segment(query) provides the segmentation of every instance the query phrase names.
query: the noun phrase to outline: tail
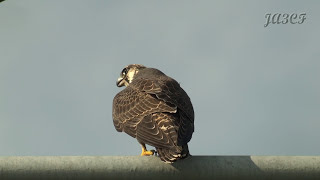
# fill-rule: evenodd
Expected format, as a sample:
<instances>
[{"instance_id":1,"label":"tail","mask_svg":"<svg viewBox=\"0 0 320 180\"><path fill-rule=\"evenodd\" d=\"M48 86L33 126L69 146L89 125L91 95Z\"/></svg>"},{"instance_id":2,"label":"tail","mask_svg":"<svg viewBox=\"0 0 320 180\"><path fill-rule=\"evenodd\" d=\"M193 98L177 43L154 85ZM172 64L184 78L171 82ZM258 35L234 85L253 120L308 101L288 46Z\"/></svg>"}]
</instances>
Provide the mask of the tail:
<instances>
[{"instance_id":1,"label":"tail","mask_svg":"<svg viewBox=\"0 0 320 180\"><path fill-rule=\"evenodd\" d=\"M172 147L173 148L156 148L157 152L158 153L161 160L167 163L172 163L180 159L183 159L189 156L192 156L189 153L188 146L186 143L185 145Z\"/></svg>"}]
</instances>

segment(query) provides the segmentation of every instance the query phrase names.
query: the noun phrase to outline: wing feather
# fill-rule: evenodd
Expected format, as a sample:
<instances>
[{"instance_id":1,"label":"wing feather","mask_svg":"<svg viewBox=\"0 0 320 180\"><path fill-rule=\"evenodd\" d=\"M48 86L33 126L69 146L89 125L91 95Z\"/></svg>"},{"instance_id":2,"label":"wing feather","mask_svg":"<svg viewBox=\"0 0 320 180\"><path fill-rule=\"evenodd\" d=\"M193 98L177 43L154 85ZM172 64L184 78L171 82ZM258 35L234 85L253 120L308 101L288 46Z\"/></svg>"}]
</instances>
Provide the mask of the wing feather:
<instances>
[{"instance_id":1,"label":"wing feather","mask_svg":"<svg viewBox=\"0 0 320 180\"><path fill-rule=\"evenodd\" d=\"M192 136L194 129L194 111L189 97L176 81L168 76L162 75L155 77L151 74L134 79L130 85L116 95L113 101L113 120L115 128L119 131L123 131L136 138L141 142L160 148L170 148L174 146L181 146L189 142Z\"/></svg>"},{"instance_id":2,"label":"wing feather","mask_svg":"<svg viewBox=\"0 0 320 180\"><path fill-rule=\"evenodd\" d=\"M174 119L175 118L173 114L167 113L156 113L147 116L138 124L137 129L137 137L138 141L151 145L155 147L164 148L169 148L173 147L177 145L177 133L176 128L173 123Z\"/></svg>"},{"instance_id":3,"label":"wing feather","mask_svg":"<svg viewBox=\"0 0 320 180\"><path fill-rule=\"evenodd\" d=\"M120 92L116 95L113 101L113 113L112 113L114 125L117 131L124 131L133 137L136 137L135 129L137 124L146 116L153 113L158 112L176 112L176 107L169 106L161 100L157 99L150 95L144 92L139 92L129 86Z\"/></svg>"},{"instance_id":4,"label":"wing feather","mask_svg":"<svg viewBox=\"0 0 320 180\"><path fill-rule=\"evenodd\" d=\"M176 107L177 111L176 113L179 114L180 118L174 120L174 124L178 125L179 128L178 133L179 138L178 139L178 145L183 145L190 141L191 138L194 131L194 112L192 104L190 99L186 92L181 88L178 82L171 78L167 76L163 76L159 78L139 78L138 80L131 82L130 86L138 91L145 92L150 95L154 96L158 99L165 102L168 106L172 107Z\"/></svg>"}]
</instances>

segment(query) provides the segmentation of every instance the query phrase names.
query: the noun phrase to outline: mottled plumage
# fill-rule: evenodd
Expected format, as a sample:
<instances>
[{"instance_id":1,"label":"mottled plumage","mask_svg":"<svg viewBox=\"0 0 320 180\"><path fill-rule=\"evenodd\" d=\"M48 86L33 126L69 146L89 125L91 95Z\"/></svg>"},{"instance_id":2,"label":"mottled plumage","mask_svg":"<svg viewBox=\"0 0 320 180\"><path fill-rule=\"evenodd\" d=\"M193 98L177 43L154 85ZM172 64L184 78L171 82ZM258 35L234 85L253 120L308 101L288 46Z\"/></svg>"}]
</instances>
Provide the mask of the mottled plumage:
<instances>
[{"instance_id":1,"label":"mottled plumage","mask_svg":"<svg viewBox=\"0 0 320 180\"><path fill-rule=\"evenodd\" d=\"M141 65L132 64L126 67L122 72L121 77L118 79L117 86L128 86L120 92L114 97L113 104L113 120L116 130L120 132L124 131L131 136L137 139L142 145L147 144L155 147L159 155L160 159L166 162L173 162L189 155L188 146L187 144L191 139L194 128L194 111L190 99L186 93L175 80L167 76L159 70L152 68L147 68Z\"/></svg>"}]
</instances>

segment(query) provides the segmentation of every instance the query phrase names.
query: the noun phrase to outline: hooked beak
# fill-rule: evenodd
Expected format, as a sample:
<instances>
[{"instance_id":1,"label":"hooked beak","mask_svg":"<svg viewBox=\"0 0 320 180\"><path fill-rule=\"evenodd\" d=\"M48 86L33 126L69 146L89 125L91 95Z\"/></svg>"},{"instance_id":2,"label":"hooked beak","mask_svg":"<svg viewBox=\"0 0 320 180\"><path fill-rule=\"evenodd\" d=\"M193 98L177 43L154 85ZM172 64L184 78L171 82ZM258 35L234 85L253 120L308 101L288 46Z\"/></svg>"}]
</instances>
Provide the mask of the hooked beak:
<instances>
[{"instance_id":1,"label":"hooked beak","mask_svg":"<svg viewBox=\"0 0 320 180\"><path fill-rule=\"evenodd\" d=\"M125 84L122 83L123 78L120 77L120 79L119 77L116 83L117 87L121 87Z\"/></svg>"}]
</instances>

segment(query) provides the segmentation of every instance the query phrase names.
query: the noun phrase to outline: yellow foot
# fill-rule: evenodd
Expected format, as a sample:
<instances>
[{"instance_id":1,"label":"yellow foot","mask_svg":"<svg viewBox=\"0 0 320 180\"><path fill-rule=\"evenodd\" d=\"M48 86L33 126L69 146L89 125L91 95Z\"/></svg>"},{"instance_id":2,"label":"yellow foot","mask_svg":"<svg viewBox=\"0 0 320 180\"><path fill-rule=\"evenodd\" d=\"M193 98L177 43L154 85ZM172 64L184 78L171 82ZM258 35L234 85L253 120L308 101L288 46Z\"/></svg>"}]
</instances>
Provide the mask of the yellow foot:
<instances>
[{"instance_id":1,"label":"yellow foot","mask_svg":"<svg viewBox=\"0 0 320 180\"><path fill-rule=\"evenodd\" d=\"M141 156L149 156L154 154L155 152L155 150L149 150L151 151L143 150L141 154Z\"/></svg>"}]
</instances>

